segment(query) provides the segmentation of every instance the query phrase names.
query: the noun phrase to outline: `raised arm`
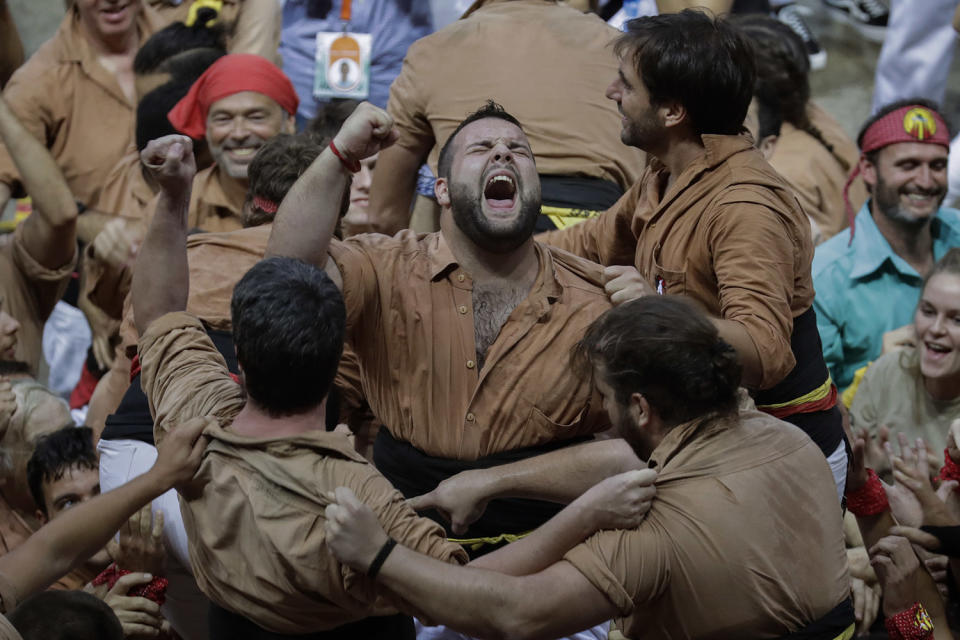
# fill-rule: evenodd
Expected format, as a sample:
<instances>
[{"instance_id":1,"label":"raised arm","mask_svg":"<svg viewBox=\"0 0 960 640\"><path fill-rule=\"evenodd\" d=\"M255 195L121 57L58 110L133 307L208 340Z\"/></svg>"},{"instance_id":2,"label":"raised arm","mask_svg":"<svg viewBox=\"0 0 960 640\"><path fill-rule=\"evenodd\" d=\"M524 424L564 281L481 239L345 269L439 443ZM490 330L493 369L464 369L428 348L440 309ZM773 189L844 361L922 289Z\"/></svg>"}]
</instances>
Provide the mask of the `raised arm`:
<instances>
[{"instance_id":1,"label":"raised arm","mask_svg":"<svg viewBox=\"0 0 960 640\"><path fill-rule=\"evenodd\" d=\"M428 494L413 498L409 501L414 510L436 509L450 521L454 533L461 533L482 515L489 501L496 498L531 498L567 504L606 478L625 472L647 468L623 439L595 441L569 447L516 462L489 468L462 472L444 481Z\"/></svg>"},{"instance_id":2,"label":"raised arm","mask_svg":"<svg viewBox=\"0 0 960 640\"><path fill-rule=\"evenodd\" d=\"M167 313L185 310L189 292L189 275L186 248L188 226L187 219L193 178L196 172L191 139L181 135L169 135L150 142L141 154L141 160L161 189L155 211L136 262L131 288L136 328L141 336L154 320Z\"/></svg>"},{"instance_id":3,"label":"raised arm","mask_svg":"<svg viewBox=\"0 0 960 640\"><path fill-rule=\"evenodd\" d=\"M45 588L83 562L105 545L131 515L144 505L173 487L190 480L199 467L206 442L201 433L207 421L197 420L185 424L170 435L160 448L158 459L148 472L113 490L68 510L47 524L11 552L0 557L0 572L15 586L18 598L22 599Z\"/></svg>"},{"instance_id":4,"label":"raised arm","mask_svg":"<svg viewBox=\"0 0 960 640\"><path fill-rule=\"evenodd\" d=\"M23 185L32 198L36 215L31 215L24 223L24 243L29 254L47 269L59 269L74 258L76 250L76 231L78 208L68 185L55 161L46 148L23 126L4 99L0 97L0 137L19 171ZM5 204L11 192L6 184L0 191L0 200Z\"/></svg>"},{"instance_id":5,"label":"raised arm","mask_svg":"<svg viewBox=\"0 0 960 640\"><path fill-rule=\"evenodd\" d=\"M323 151L290 189L279 208L267 248L266 257L281 256L297 258L323 268L327 263L327 252L339 215L344 192L349 186L349 165L369 157L392 144L397 136L390 117L385 111L368 103L362 103L345 122L332 143L343 158L338 158L330 146Z\"/></svg>"}]
</instances>

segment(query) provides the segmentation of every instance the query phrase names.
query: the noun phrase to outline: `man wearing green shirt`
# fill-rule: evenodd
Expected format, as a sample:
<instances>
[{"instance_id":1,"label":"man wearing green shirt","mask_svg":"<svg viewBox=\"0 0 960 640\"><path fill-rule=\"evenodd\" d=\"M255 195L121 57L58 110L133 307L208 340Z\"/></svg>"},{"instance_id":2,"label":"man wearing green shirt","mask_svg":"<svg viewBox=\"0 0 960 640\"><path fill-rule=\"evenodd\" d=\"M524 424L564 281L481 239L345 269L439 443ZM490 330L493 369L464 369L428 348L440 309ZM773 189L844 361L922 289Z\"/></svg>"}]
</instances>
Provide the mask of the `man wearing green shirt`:
<instances>
[{"instance_id":1,"label":"man wearing green shirt","mask_svg":"<svg viewBox=\"0 0 960 640\"><path fill-rule=\"evenodd\" d=\"M862 153L858 169L872 196L852 221L850 228L817 247L812 267L816 297L814 303L825 359L836 385L842 389L852 384L855 372L881 354L884 334L910 324L925 272L951 247L960 245L960 211L940 207L947 190L947 161L950 133L937 105L917 98L889 104L868 120L857 139Z\"/></svg>"}]
</instances>

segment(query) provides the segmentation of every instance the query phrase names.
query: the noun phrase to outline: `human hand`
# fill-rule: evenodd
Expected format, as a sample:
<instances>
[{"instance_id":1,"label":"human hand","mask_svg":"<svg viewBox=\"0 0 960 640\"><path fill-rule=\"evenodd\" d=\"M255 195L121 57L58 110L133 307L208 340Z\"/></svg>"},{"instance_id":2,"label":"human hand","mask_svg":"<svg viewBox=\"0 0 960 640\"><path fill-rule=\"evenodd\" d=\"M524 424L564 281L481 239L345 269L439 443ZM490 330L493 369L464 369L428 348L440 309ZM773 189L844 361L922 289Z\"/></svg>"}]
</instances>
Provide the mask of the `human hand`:
<instances>
[{"instance_id":1,"label":"human hand","mask_svg":"<svg viewBox=\"0 0 960 640\"><path fill-rule=\"evenodd\" d=\"M107 264L117 268L125 266L132 267L142 240L142 234L137 225L120 217L110 220L96 236L92 243L93 252L97 259Z\"/></svg>"},{"instance_id":2,"label":"human hand","mask_svg":"<svg viewBox=\"0 0 960 640\"><path fill-rule=\"evenodd\" d=\"M960 464L960 437L960 419L956 419L951 422L950 431L947 441L947 452L950 458L956 463Z\"/></svg>"},{"instance_id":3,"label":"human hand","mask_svg":"<svg viewBox=\"0 0 960 640\"><path fill-rule=\"evenodd\" d=\"M870 434L866 429L860 429L857 431L860 437L864 438L866 443L865 456L865 466L871 468L881 476L885 478L889 478L889 461L885 447L892 435L891 430L885 425L879 425L874 434Z\"/></svg>"},{"instance_id":4,"label":"human hand","mask_svg":"<svg viewBox=\"0 0 960 640\"><path fill-rule=\"evenodd\" d=\"M208 440L202 433L204 429L210 422L210 418L192 418L168 432L158 448L158 458L148 473L155 474L158 482L164 489L177 488L190 481L199 469Z\"/></svg>"},{"instance_id":5,"label":"human hand","mask_svg":"<svg viewBox=\"0 0 960 640\"><path fill-rule=\"evenodd\" d=\"M919 555L925 567L932 577L941 596L946 599L949 595L948 574L948 569L949 559L946 555L931 554L921 548Z\"/></svg>"},{"instance_id":6,"label":"human hand","mask_svg":"<svg viewBox=\"0 0 960 640\"><path fill-rule=\"evenodd\" d=\"M881 598L881 589L879 584L869 584L858 578L851 576L851 596L853 601L856 624L856 630L858 634L866 634L875 620L879 611Z\"/></svg>"},{"instance_id":7,"label":"human hand","mask_svg":"<svg viewBox=\"0 0 960 640\"><path fill-rule=\"evenodd\" d=\"M126 595L130 590L136 587L150 583L153 578L149 573L130 573L119 578L104 598L104 602L113 610L120 622L126 638L146 638L159 636L164 628L164 621L160 613L160 606L154 602L144 597Z\"/></svg>"},{"instance_id":8,"label":"human hand","mask_svg":"<svg viewBox=\"0 0 960 640\"><path fill-rule=\"evenodd\" d=\"M572 503L588 511L591 516L586 520L591 523L592 532L607 529L630 529L639 526L649 510L656 493L655 482L658 473L651 469L629 471L609 477L592 487Z\"/></svg>"},{"instance_id":9,"label":"human hand","mask_svg":"<svg viewBox=\"0 0 960 640\"><path fill-rule=\"evenodd\" d=\"M631 266L614 265L603 268L603 281L605 290L612 304L616 306L628 301L655 294L657 293L650 284L646 281L635 267Z\"/></svg>"},{"instance_id":10,"label":"human hand","mask_svg":"<svg viewBox=\"0 0 960 640\"><path fill-rule=\"evenodd\" d=\"M846 549L847 553L848 568L851 576L859 579L870 585L878 583L878 579L873 569L870 565L870 559L865 546L851 547Z\"/></svg>"},{"instance_id":11,"label":"human hand","mask_svg":"<svg viewBox=\"0 0 960 640\"><path fill-rule=\"evenodd\" d=\"M392 117L384 110L367 102L362 102L353 112L344 123L334 138L334 144L338 151L349 160L361 161L392 145L398 139L399 134L394 125Z\"/></svg>"},{"instance_id":12,"label":"human hand","mask_svg":"<svg viewBox=\"0 0 960 640\"><path fill-rule=\"evenodd\" d=\"M332 495L328 495L332 502L325 509L326 523L325 528L327 545L331 553L338 561L359 571L366 572L388 539L375 513L357 498L353 491L345 487L338 487Z\"/></svg>"},{"instance_id":13,"label":"human hand","mask_svg":"<svg viewBox=\"0 0 960 640\"><path fill-rule=\"evenodd\" d=\"M911 491L920 510L920 523L915 522L913 515L914 507L910 506L911 516L901 520L901 523L910 526L917 526L921 524L950 526L955 523L943 501L931 485L929 473L930 467L927 447L923 439L917 439L915 446L911 446L903 434L898 434L900 449L900 456L894 455L893 446L888 441L885 446L896 483ZM898 515L895 508L893 514Z\"/></svg>"},{"instance_id":14,"label":"human hand","mask_svg":"<svg viewBox=\"0 0 960 640\"><path fill-rule=\"evenodd\" d=\"M8 378L0 376L0 443L3 439L8 428L10 420L17 408L16 397L12 389L12 384Z\"/></svg>"},{"instance_id":15,"label":"human hand","mask_svg":"<svg viewBox=\"0 0 960 640\"><path fill-rule=\"evenodd\" d=\"M913 324L910 324L884 333L882 337L882 355L900 349L916 347L916 332Z\"/></svg>"},{"instance_id":16,"label":"human hand","mask_svg":"<svg viewBox=\"0 0 960 640\"><path fill-rule=\"evenodd\" d=\"M907 539L899 536L887 536L882 538L870 549L871 563L879 577L883 592L883 611L886 618L907 609L917 602L919 593L917 581L920 569L920 563Z\"/></svg>"},{"instance_id":17,"label":"human hand","mask_svg":"<svg viewBox=\"0 0 960 640\"><path fill-rule=\"evenodd\" d=\"M408 503L416 512L433 509L450 523L452 532L458 535L465 533L470 525L482 516L490 499L490 489L486 480L488 476L487 470L471 470L461 472L443 481L431 492L409 499Z\"/></svg>"},{"instance_id":18,"label":"human hand","mask_svg":"<svg viewBox=\"0 0 960 640\"><path fill-rule=\"evenodd\" d=\"M141 162L154 180L165 193L175 196L189 195L193 179L196 173L196 167L193 151L193 144L191 138L181 135L175 134L166 136L150 141L141 153Z\"/></svg>"},{"instance_id":19,"label":"human hand","mask_svg":"<svg viewBox=\"0 0 960 640\"><path fill-rule=\"evenodd\" d=\"M166 556L163 540L163 512L152 512L150 503L136 512L119 530L119 541L110 545L108 549L111 556L119 567L132 572L144 572L163 575Z\"/></svg>"},{"instance_id":20,"label":"human hand","mask_svg":"<svg viewBox=\"0 0 960 640\"><path fill-rule=\"evenodd\" d=\"M847 475L845 493L853 493L859 490L867 483L869 476L867 472L866 455L867 442L869 441L869 435L864 428L852 434L851 445L852 453Z\"/></svg>"}]
</instances>

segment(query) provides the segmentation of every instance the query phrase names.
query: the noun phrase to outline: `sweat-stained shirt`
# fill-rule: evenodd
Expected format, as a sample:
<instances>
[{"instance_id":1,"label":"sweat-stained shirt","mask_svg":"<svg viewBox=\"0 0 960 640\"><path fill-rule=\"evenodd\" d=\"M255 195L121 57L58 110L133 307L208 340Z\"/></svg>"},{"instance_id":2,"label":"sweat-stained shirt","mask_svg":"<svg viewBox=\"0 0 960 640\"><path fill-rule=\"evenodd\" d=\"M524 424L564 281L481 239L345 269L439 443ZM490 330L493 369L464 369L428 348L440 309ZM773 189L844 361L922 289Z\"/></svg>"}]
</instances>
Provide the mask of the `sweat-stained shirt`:
<instances>
[{"instance_id":1,"label":"sweat-stained shirt","mask_svg":"<svg viewBox=\"0 0 960 640\"><path fill-rule=\"evenodd\" d=\"M151 323L139 344L143 387L155 421L154 434L158 445L168 432L190 420L206 420L205 435L211 438L196 478L179 496L194 574L200 589L217 604L275 633L304 634L333 628L365 617L395 612L379 596L374 582L334 560L325 547L325 508L329 503L326 493L340 486L351 488L377 515L388 534L402 544L444 561L465 563L466 555L458 545L446 541L441 526L417 516L391 484L355 451L346 436L319 429L294 436L255 438L234 434L229 427L246 402L244 391L230 376L225 362L197 318L183 312L168 314Z\"/></svg>"},{"instance_id":2,"label":"sweat-stained shirt","mask_svg":"<svg viewBox=\"0 0 960 640\"><path fill-rule=\"evenodd\" d=\"M569 351L582 337L588 326L611 306L601 283L600 266L534 242L540 270L528 296L513 310L487 352L483 369L478 368L473 317L473 279L458 263L441 232L421 235L405 229L393 237L377 234L362 234L331 243L330 254L340 270L347 313L347 341L358 355L361 383L372 411L394 438L408 443L431 457L468 461L515 449L536 446L602 431L609 426L590 376L569 367Z\"/></svg>"}]
</instances>

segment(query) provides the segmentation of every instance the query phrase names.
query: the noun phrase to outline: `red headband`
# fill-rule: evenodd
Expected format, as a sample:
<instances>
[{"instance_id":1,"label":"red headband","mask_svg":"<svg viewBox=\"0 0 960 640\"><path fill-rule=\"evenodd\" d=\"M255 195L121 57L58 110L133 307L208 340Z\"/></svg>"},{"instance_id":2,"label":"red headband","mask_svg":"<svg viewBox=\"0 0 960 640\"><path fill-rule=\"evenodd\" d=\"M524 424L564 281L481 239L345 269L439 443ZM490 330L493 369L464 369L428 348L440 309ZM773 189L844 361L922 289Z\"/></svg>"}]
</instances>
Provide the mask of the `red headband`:
<instances>
[{"instance_id":1,"label":"red headband","mask_svg":"<svg viewBox=\"0 0 960 640\"><path fill-rule=\"evenodd\" d=\"M950 140L947 126L941 115L932 109L919 105L907 105L891 112L874 122L864 133L861 145L861 159L868 153L896 143L908 142L940 145L949 148ZM859 161L849 177L844 187L843 196L850 227L850 243L852 243L855 226L855 214L849 200L848 191L853 181L860 173Z\"/></svg>"},{"instance_id":2,"label":"red headband","mask_svg":"<svg viewBox=\"0 0 960 640\"><path fill-rule=\"evenodd\" d=\"M295 114L300 101L290 80L280 69L263 57L251 54L230 54L220 58L199 77L184 98L180 100L168 114L168 119L178 131L194 139L204 138L206 128L206 118L211 105L222 98L245 91L251 91L263 94L272 99L291 115Z\"/></svg>"}]
</instances>

